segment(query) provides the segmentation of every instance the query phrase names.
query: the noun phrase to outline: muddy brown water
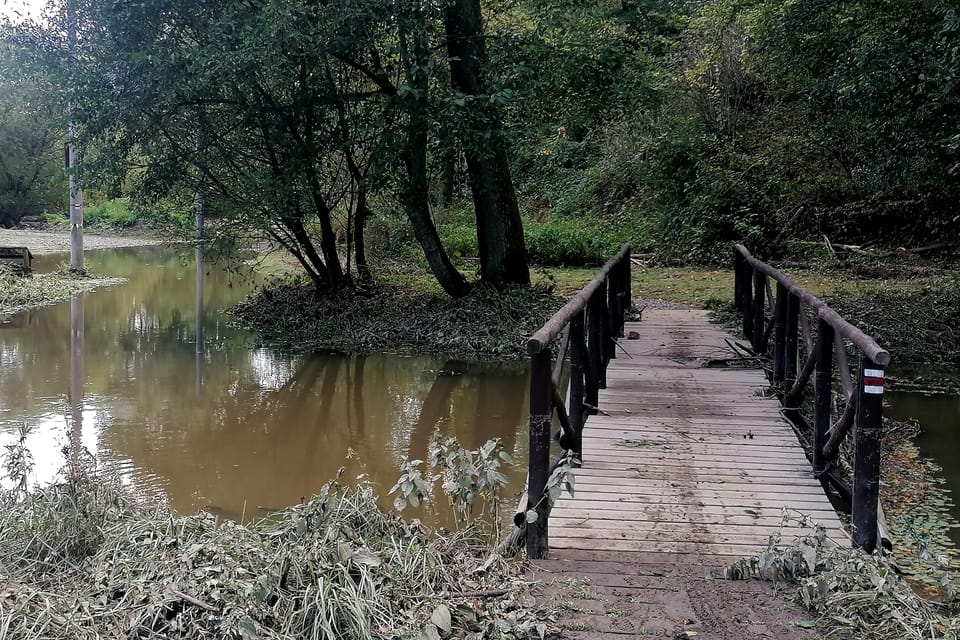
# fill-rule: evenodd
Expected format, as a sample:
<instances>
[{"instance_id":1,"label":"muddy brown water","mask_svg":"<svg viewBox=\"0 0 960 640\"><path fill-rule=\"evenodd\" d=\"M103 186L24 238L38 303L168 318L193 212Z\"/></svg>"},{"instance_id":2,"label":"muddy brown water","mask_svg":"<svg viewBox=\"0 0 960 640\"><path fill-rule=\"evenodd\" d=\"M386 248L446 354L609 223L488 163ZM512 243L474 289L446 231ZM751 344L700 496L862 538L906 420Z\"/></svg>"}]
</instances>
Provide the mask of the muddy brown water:
<instances>
[{"instance_id":1,"label":"muddy brown water","mask_svg":"<svg viewBox=\"0 0 960 640\"><path fill-rule=\"evenodd\" d=\"M887 393L887 402L885 409L892 417L900 419L916 419L920 424L922 431L915 441L922 456L932 459L940 465L946 488L950 490L954 503L950 513L960 522L960 395L928 395L920 393L894 392ZM951 538L960 549L960 529L952 529Z\"/></svg>"},{"instance_id":2,"label":"muddy brown water","mask_svg":"<svg viewBox=\"0 0 960 640\"><path fill-rule=\"evenodd\" d=\"M522 365L496 366L420 357L387 356L290 355L257 346L251 335L232 327L224 311L250 291L256 280L242 265L206 264L203 280L202 339L198 350L194 250L150 247L88 253L87 267L96 273L127 278L128 283L78 296L71 301L0 319L0 445L11 443L21 422L30 426L28 445L35 462L34 479L40 483L57 478L71 437L92 454L99 468L184 514L203 509L234 519L250 519L309 497L341 471L345 483L363 477L375 485L386 507L393 501L387 495L405 459L425 459L429 442L435 434L456 436L464 447L477 448L489 438L498 438L517 460L526 459L527 372ZM516 469L508 471L511 483L505 494L510 509L523 483L523 473ZM451 516L442 507L438 516L422 510L412 515L444 525ZM41 258L37 269L51 269L63 256Z\"/></svg>"}]
</instances>

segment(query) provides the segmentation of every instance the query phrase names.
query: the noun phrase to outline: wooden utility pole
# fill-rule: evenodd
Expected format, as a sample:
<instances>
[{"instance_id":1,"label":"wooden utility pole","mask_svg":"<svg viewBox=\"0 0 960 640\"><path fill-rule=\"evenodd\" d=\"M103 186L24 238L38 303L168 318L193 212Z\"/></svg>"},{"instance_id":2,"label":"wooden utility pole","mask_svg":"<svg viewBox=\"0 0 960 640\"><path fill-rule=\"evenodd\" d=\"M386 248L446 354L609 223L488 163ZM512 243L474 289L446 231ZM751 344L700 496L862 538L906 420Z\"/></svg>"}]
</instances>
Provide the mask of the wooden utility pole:
<instances>
[{"instance_id":1,"label":"wooden utility pole","mask_svg":"<svg viewBox=\"0 0 960 640\"><path fill-rule=\"evenodd\" d=\"M72 104L68 129L67 167L69 171L69 204L71 236L71 256L70 265L72 270L81 272L84 268L83 243L83 203L79 177L76 173L76 168L78 161L78 147L76 139L77 127L73 120ZM76 0L67 0L67 28L68 46L71 57L75 57L77 41L77 21Z\"/></svg>"}]
</instances>

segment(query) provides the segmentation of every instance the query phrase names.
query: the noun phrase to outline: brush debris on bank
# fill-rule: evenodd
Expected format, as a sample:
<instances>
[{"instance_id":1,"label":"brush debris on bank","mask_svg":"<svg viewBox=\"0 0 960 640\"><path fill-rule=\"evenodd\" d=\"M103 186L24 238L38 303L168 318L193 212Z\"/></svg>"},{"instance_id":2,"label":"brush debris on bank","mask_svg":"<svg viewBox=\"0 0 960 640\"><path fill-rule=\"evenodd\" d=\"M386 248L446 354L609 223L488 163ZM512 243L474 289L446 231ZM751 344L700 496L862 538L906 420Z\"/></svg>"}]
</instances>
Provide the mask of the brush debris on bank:
<instances>
[{"instance_id":1,"label":"brush debris on bank","mask_svg":"<svg viewBox=\"0 0 960 640\"><path fill-rule=\"evenodd\" d=\"M960 607L955 599L952 603L937 602L921 598L882 552L871 554L852 548L844 541L830 541L821 527L813 535L801 537L791 544L783 543L778 536L771 537L767 548L755 556L740 560L725 568L723 576L728 579L763 579L796 585L795 599L807 609L821 616L818 626L827 630L830 637L882 640L954 640L960 636ZM804 527L811 523L801 516L797 521ZM797 518L787 516L784 524Z\"/></svg>"},{"instance_id":2,"label":"brush debris on bank","mask_svg":"<svg viewBox=\"0 0 960 640\"><path fill-rule=\"evenodd\" d=\"M344 640L481 638L522 640L547 637L550 615L537 609L517 566L504 560L471 531L438 534L379 510L371 487L346 488L327 484L315 498L248 525L218 520L211 515L177 516L164 509L136 505L105 483L80 474L63 483L39 489L0 492L0 637L7 639L199 638L335 638Z\"/></svg>"},{"instance_id":3,"label":"brush debris on bank","mask_svg":"<svg viewBox=\"0 0 960 640\"><path fill-rule=\"evenodd\" d=\"M347 353L393 352L443 355L477 360L526 358L526 342L566 301L544 287L512 288L501 292L479 284L465 298L454 300L442 293L421 291L411 286L378 284L364 289L352 289L334 294L318 294L313 286L298 279L274 285L261 290L231 311L241 326L257 332L266 344L300 352L329 351Z\"/></svg>"}]
</instances>

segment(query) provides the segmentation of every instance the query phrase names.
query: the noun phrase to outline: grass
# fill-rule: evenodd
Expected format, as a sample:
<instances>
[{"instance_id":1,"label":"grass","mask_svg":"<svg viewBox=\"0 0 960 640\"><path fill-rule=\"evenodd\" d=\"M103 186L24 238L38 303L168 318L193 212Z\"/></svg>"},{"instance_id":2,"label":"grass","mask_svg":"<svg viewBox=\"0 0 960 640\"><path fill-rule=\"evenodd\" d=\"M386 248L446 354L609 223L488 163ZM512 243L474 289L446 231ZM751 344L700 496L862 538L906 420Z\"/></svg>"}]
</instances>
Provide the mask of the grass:
<instances>
[{"instance_id":1,"label":"grass","mask_svg":"<svg viewBox=\"0 0 960 640\"><path fill-rule=\"evenodd\" d=\"M18 275L7 265L0 263L0 314L10 314L29 308L50 304L64 300L77 293L95 288L119 283L123 280L113 278L97 278L84 274L74 274L64 269L50 273L27 276Z\"/></svg>"}]
</instances>

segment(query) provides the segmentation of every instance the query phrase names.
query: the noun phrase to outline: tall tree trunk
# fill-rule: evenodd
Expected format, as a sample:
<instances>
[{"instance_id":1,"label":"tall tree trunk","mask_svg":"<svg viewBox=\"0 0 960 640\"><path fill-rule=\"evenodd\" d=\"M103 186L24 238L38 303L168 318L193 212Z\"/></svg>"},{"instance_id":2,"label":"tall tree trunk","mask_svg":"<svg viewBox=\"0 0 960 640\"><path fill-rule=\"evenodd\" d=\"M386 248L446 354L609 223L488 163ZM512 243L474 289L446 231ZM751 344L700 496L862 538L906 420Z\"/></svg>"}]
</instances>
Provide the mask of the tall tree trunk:
<instances>
[{"instance_id":1,"label":"tall tree trunk","mask_svg":"<svg viewBox=\"0 0 960 640\"><path fill-rule=\"evenodd\" d=\"M491 135L492 149L481 149L471 141L465 141L464 149L476 213L482 279L497 287L509 284L529 284L530 280L521 218L511 176L505 144L498 132L502 127L500 115L495 107L488 106L483 118L473 115L474 128L484 127ZM479 96L485 92L484 67L486 61L482 19L479 0L450 0L447 6L445 24L453 87L467 96Z\"/></svg>"},{"instance_id":2,"label":"tall tree trunk","mask_svg":"<svg viewBox=\"0 0 960 640\"><path fill-rule=\"evenodd\" d=\"M429 124L427 106L429 79L426 71L429 54L424 34L415 32L408 35L401 30L401 54L405 61L407 81L414 90L404 100L409 119L404 160L408 176L408 182L405 200L406 210L417 240L424 252L427 262L444 291L454 298L464 297L469 291L469 284L451 262L443 246L430 214L427 154Z\"/></svg>"},{"instance_id":3,"label":"tall tree trunk","mask_svg":"<svg viewBox=\"0 0 960 640\"><path fill-rule=\"evenodd\" d=\"M371 280L371 274L367 262L365 250L365 225L370 213L367 203L365 188L360 187L357 196L353 234L355 262L359 281L366 282Z\"/></svg>"},{"instance_id":4,"label":"tall tree trunk","mask_svg":"<svg viewBox=\"0 0 960 640\"><path fill-rule=\"evenodd\" d=\"M313 168L310 168L309 174L311 194L314 205L315 212L320 223L321 235L320 243L328 273L331 288L338 289L344 282L344 274L337 248L336 234L332 227L331 212L322 194L319 181Z\"/></svg>"}]
</instances>

